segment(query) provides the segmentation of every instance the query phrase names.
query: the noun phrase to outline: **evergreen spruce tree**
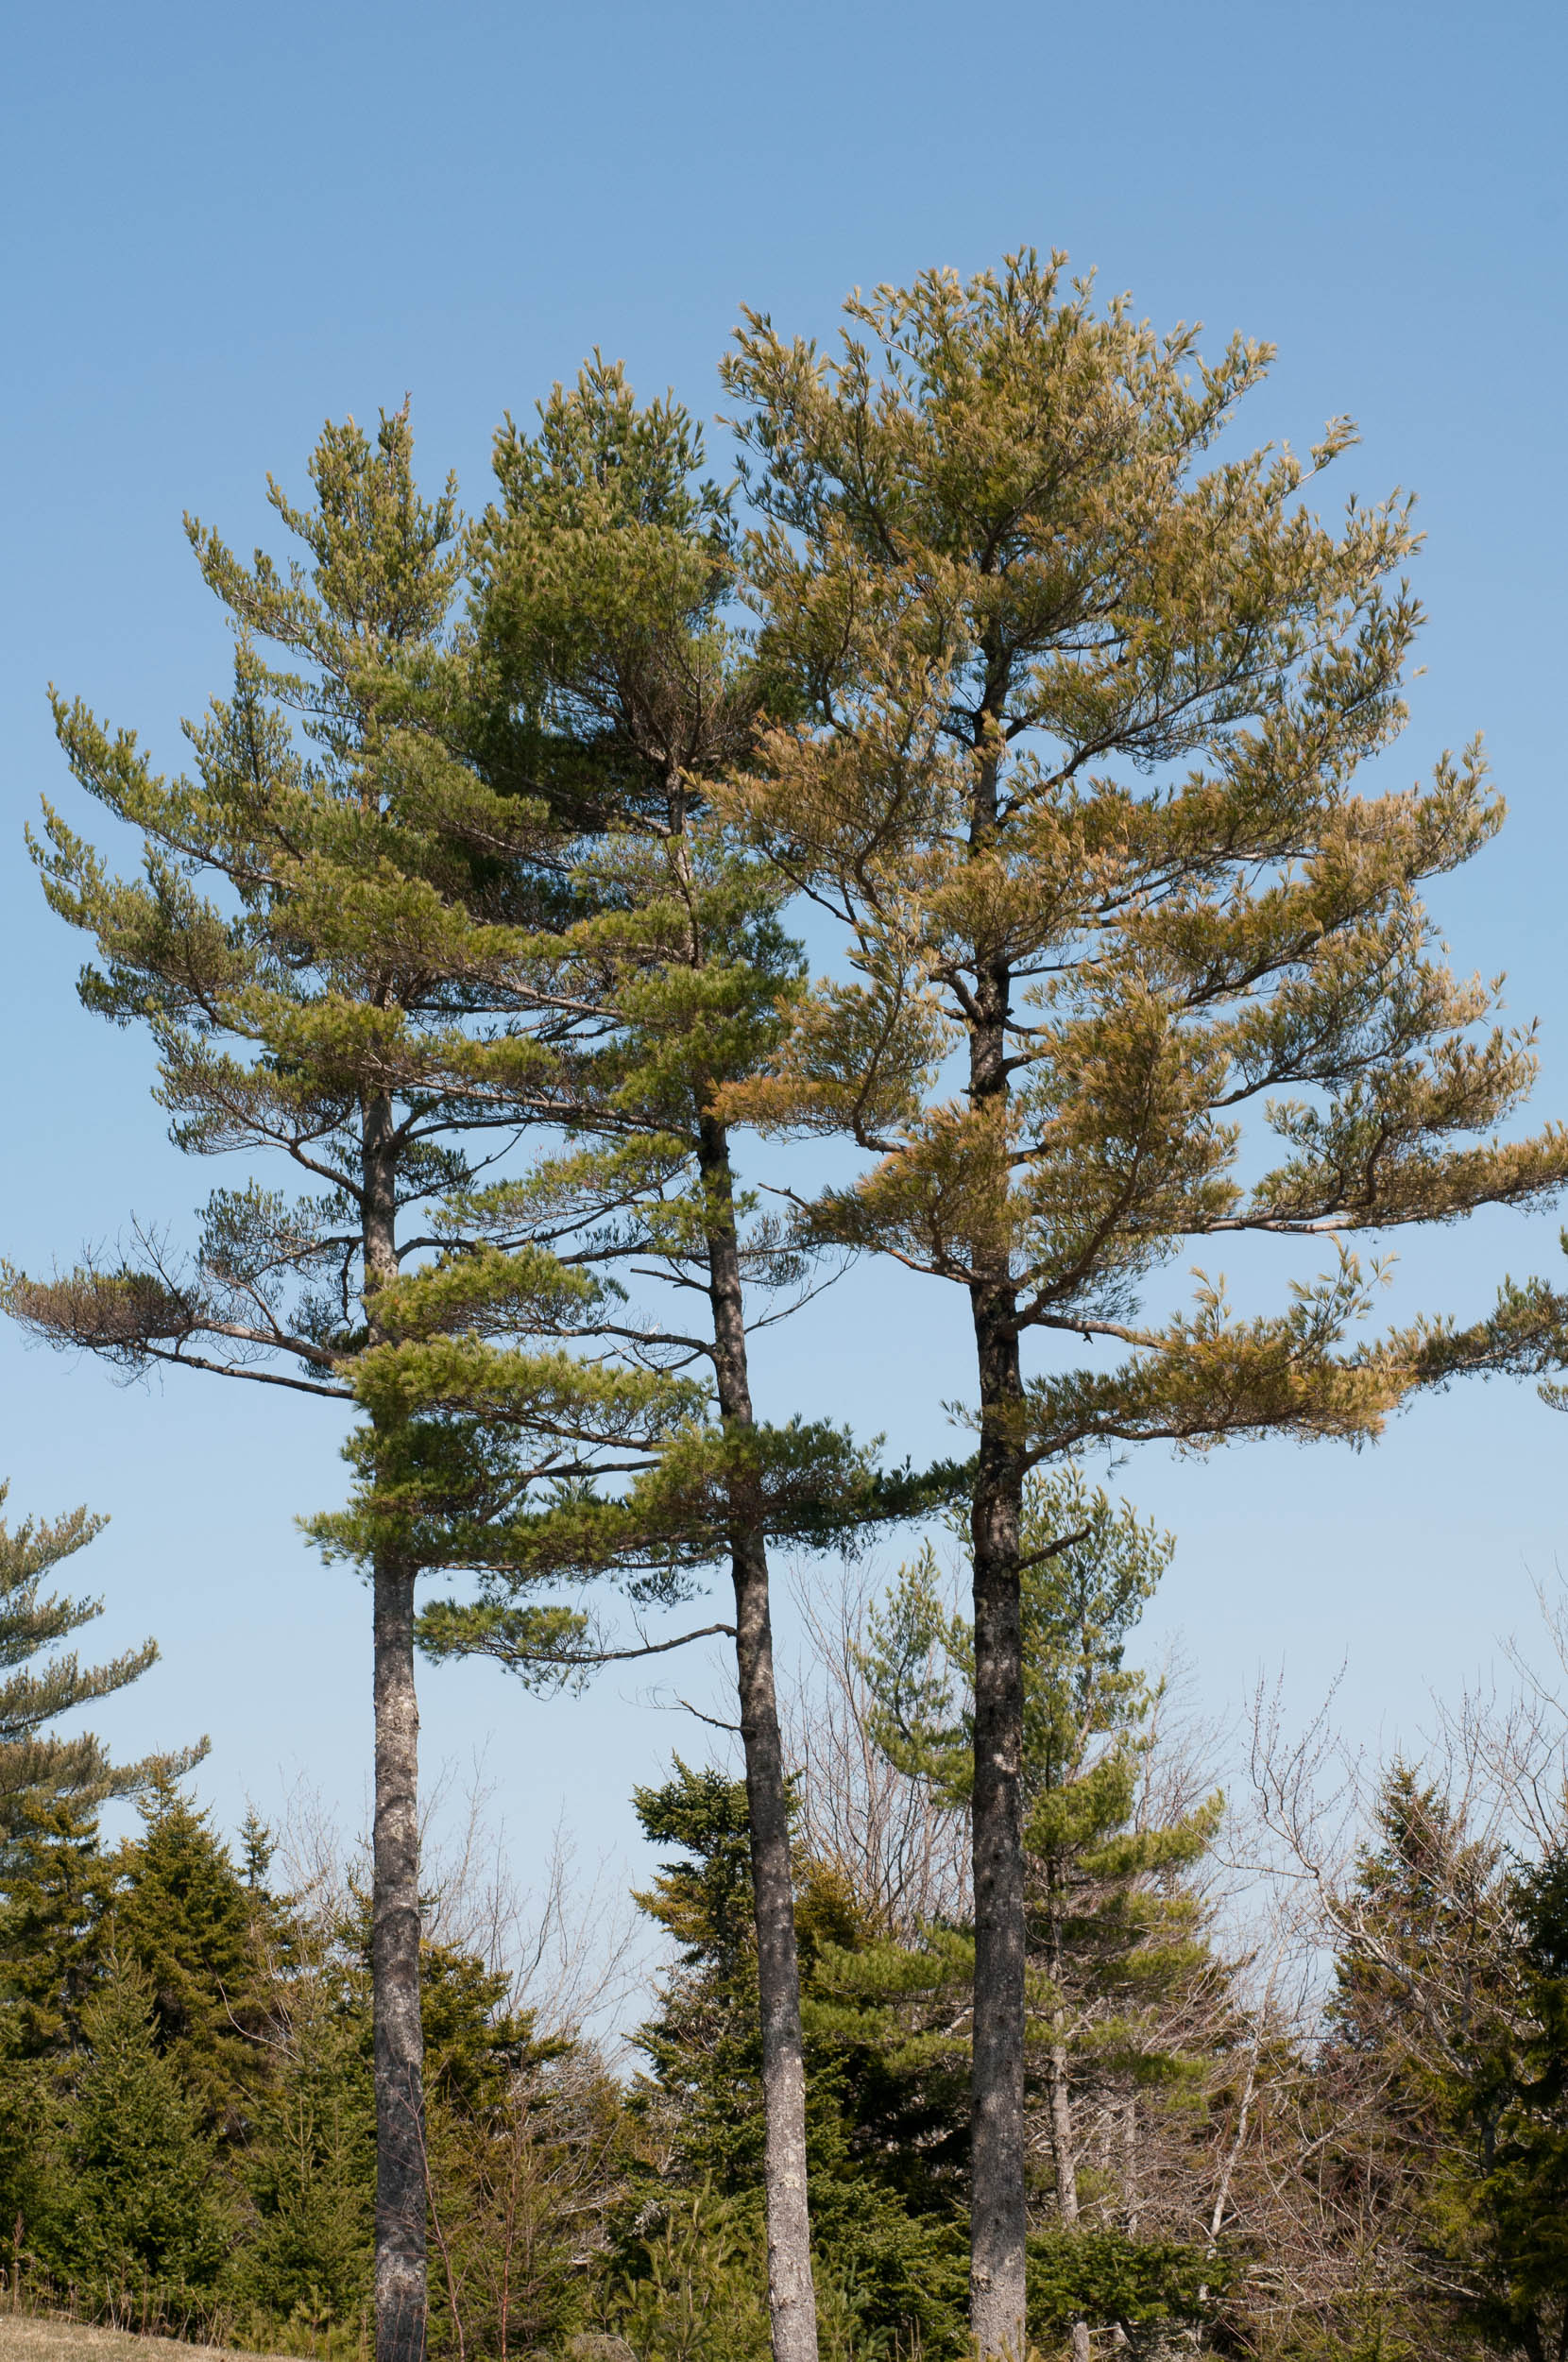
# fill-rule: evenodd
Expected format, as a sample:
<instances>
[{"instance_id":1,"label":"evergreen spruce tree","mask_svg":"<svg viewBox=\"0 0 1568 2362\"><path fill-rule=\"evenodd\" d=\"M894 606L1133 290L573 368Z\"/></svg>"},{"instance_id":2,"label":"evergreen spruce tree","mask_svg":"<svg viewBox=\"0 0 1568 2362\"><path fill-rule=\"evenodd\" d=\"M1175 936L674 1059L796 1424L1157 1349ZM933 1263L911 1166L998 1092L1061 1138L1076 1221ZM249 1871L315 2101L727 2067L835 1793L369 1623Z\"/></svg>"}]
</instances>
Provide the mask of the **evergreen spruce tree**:
<instances>
[{"instance_id":1,"label":"evergreen spruce tree","mask_svg":"<svg viewBox=\"0 0 1568 2362\"><path fill-rule=\"evenodd\" d=\"M293 2323L315 2335L355 2323L374 2300L376 2129L373 2034L367 1970L360 1954L322 1930L296 1925L290 1932L275 1994L270 2071L257 2093L249 2136L236 2167L254 2228L235 2258L235 2296L264 2320Z\"/></svg>"},{"instance_id":2,"label":"evergreen spruce tree","mask_svg":"<svg viewBox=\"0 0 1568 2362\"><path fill-rule=\"evenodd\" d=\"M1514 1876L1509 1885L1508 1913L1516 1946L1512 1960L1512 2022L1506 2044L1497 2040L1496 2019L1467 2030L1474 2058L1465 2131L1479 2171L1470 2207L1473 2230L1462 2257L1471 2294L1461 2309L1491 2340L1546 2357L1568 2351L1568 1863L1559 1851Z\"/></svg>"},{"instance_id":3,"label":"evergreen spruce tree","mask_svg":"<svg viewBox=\"0 0 1568 2362\"><path fill-rule=\"evenodd\" d=\"M5 2055L13 2058L47 2058L74 2047L81 2039L80 2011L96 1979L99 1953L98 1936L108 1874L99 1844L96 1807L65 1797L46 1806L31 1806L6 1845L0 1885L0 2019Z\"/></svg>"},{"instance_id":4,"label":"evergreen spruce tree","mask_svg":"<svg viewBox=\"0 0 1568 2362\"><path fill-rule=\"evenodd\" d=\"M745 557L767 663L793 693L726 803L790 881L844 921L852 973L818 991L783 1045L771 1084L726 1094L726 1115L854 1134L877 1161L817 1207L817 1236L880 1250L964 1290L973 1314L980 1438L972 1503L976 1652L973 2330L986 2356L1017 2344L1024 2312L1026 1926L1020 1573L1023 1481L1032 1464L1093 1443L1168 1438L1197 1449L1251 1433L1370 1437L1411 1388L1468 1369L1552 1364L1562 1309L1542 1287L1506 1291L1494 1318L1462 1333L1440 1320L1352 1348L1370 1281L1349 1252L1274 1311L1241 1319L1207 1279L1192 1314L1141 1309L1152 1274L1195 1239L1313 1239L1457 1219L1479 1205L1547 1203L1568 1174L1568 1143L1557 1130L1504 1147L1487 1137L1519 1106L1535 1071L1528 1035L1485 1029L1497 995L1443 967L1421 888L1478 852L1500 824L1478 750L1440 762L1427 788L1369 797L1355 778L1402 725L1401 676L1420 608L1396 575L1417 543L1407 501L1351 505L1338 533L1313 517L1302 494L1355 440L1339 419L1306 461L1269 451L1202 462L1270 357L1243 340L1205 366L1187 329L1164 340L1029 251L966 282L944 270L854 300L837 358L750 315L726 367L763 522ZM1029 1331L1122 1356L1025 1373ZM1241 1170L1245 1111L1260 1100L1284 1154Z\"/></svg>"},{"instance_id":5,"label":"evergreen spruce tree","mask_svg":"<svg viewBox=\"0 0 1568 2362\"><path fill-rule=\"evenodd\" d=\"M1359 2095L1336 2140L1330 2116L1322 2144L1325 2169L1363 2253L1353 2256L1368 2337L1382 2328L1446 2348L1463 2319L1502 2333L1509 2285L1508 2239L1491 2205L1510 2191L1508 2124L1530 2070L1524 2063L1540 2031L1538 1973L1546 1956L1536 1949L1527 1898L1542 1889L1512 1874L1502 1846L1471 1827L1466 1802L1409 1763L1397 1760L1383 1776L1354 1877L1330 1905L1338 1942L1317 2074L1325 2088L1347 2087ZM1529 2302L1498 2342L1532 2350Z\"/></svg>"},{"instance_id":6,"label":"evergreen spruce tree","mask_svg":"<svg viewBox=\"0 0 1568 2362\"><path fill-rule=\"evenodd\" d=\"M281 1155L307 1177L312 1194L294 1200L254 1179L210 1198L195 1255L180 1261L160 1233L140 1226L123 1258L40 1281L10 1272L4 1302L37 1335L135 1369L158 1361L350 1403L356 1359L394 1344L388 1321L401 1265L434 1242L424 1207L466 1186L472 1134L494 1125L505 1136L536 1110L540 1057L513 1027L519 949L567 891L548 860L555 839L546 805L486 789L439 729L401 726L424 681L445 684L457 633L450 612L472 549L450 485L434 504L418 495L406 408L367 436L352 421L326 428L310 463L315 504L301 509L272 485L271 502L306 554L285 572L261 552L248 568L195 521L188 527L204 579L229 611L235 632L234 689L188 727L197 776L160 778L129 731L110 734L82 705L56 701L60 736L77 780L145 842L144 877L122 881L52 808L39 859L51 905L97 945L80 989L88 1007L151 1028L174 1139L194 1154ZM376 2303L379 2362L414 2362L424 2347L426 2233L420 2049L414 1588L425 1562L401 1551L410 1521L401 1514L365 1537L372 1604L375 1721L374 1918L378 2165ZM475 1254L446 1285L454 1335L555 1332L578 1301L552 1263ZM402 1403L372 1401L373 1450L391 1455ZM510 1462L496 1476L502 1493L520 1481ZM262 660L264 642L283 650L281 669Z\"/></svg>"},{"instance_id":7,"label":"evergreen spruce tree","mask_svg":"<svg viewBox=\"0 0 1568 2362\"><path fill-rule=\"evenodd\" d=\"M172 2062L160 2053L153 2032L151 1986L133 1967L111 1960L107 1979L83 2014L88 2051L64 2125L70 2202L64 2261L99 2302L150 2296L155 2305L166 2308L183 2296L209 2301L217 2290L232 2231L219 2195L213 2154Z\"/></svg>"},{"instance_id":8,"label":"evergreen spruce tree","mask_svg":"<svg viewBox=\"0 0 1568 2362\"><path fill-rule=\"evenodd\" d=\"M268 1974L275 1932L266 1898L241 1876L205 1812L196 1809L163 1774L142 1801L143 1833L111 1860L101 1945L147 1982L156 2046L174 2062L206 2135L228 2147L244 2140L268 2059L271 2007Z\"/></svg>"},{"instance_id":9,"label":"evergreen spruce tree","mask_svg":"<svg viewBox=\"0 0 1568 2362\"><path fill-rule=\"evenodd\" d=\"M157 1661L152 1640L101 1666L86 1667L61 1644L102 1613L102 1600L42 1589L49 1571L92 1541L105 1521L78 1509L56 1520L0 1526L0 2056L6 2064L0 2108L0 2209L9 2227L21 2223L26 2242L46 2239L63 2203L60 2177L59 2062L82 2041L82 2013L98 1979L99 1929L107 1875L97 1842L97 1809L108 1797L136 1793L150 1781L189 1769L203 1749L117 1766L92 1732L63 1736L49 1727L58 1718L126 1687Z\"/></svg>"}]
</instances>

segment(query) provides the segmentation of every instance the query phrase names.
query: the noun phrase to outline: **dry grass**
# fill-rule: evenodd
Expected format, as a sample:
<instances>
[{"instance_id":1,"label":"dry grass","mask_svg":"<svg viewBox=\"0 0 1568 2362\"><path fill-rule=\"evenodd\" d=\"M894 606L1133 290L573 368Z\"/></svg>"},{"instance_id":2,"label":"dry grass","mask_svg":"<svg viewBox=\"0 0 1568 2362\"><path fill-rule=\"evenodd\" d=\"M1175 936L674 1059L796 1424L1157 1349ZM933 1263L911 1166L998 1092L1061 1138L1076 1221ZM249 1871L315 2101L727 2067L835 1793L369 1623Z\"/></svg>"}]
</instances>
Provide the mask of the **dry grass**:
<instances>
[{"instance_id":1,"label":"dry grass","mask_svg":"<svg viewBox=\"0 0 1568 2362\"><path fill-rule=\"evenodd\" d=\"M6 2312L0 2314L0 2362L174 2362L175 2357L224 2353L227 2362L280 2362L280 2357L247 2357L232 2350L195 2345L172 2339L74 2323L64 2319Z\"/></svg>"}]
</instances>

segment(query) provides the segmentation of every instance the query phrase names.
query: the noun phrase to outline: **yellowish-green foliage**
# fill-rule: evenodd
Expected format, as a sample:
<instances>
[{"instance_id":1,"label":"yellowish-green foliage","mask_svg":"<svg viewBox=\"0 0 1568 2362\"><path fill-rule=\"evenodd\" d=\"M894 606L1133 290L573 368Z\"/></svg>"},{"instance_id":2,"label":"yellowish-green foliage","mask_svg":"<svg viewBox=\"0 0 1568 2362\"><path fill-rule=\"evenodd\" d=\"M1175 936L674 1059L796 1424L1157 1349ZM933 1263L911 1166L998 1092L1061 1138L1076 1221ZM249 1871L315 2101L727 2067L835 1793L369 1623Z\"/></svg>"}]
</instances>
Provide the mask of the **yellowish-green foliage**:
<instances>
[{"instance_id":1,"label":"yellowish-green foliage","mask_svg":"<svg viewBox=\"0 0 1568 2362\"><path fill-rule=\"evenodd\" d=\"M1417 1378L1532 1357L1559 1317L1542 1291L1510 1296L1500 1323L1459 1336L1422 1327L1347 1350L1372 1278L1349 1253L1274 1312L1238 1320L1210 1281L1188 1316L1142 1313L1145 1283L1185 1242L1251 1233L1313 1239L1453 1219L1484 1203L1542 1204L1568 1175L1561 1130L1498 1143L1535 1074L1530 1035L1493 1022L1499 989L1449 973L1421 889L1481 850L1502 821L1478 747L1440 760L1424 787L1367 796L1355 777L1403 726L1402 674L1421 611L1398 573L1417 548L1409 501L1349 505L1338 527L1319 521L1305 493L1355 439L1339 419L1304 460L1280 449L1209 457L1270 354L1242 340L1204 365L1188 329L1164 338L1027 253L966 283L944 271L850 302L844 346L830 357L751 317L727 365L767 522L748 552L765 651L802 701L731 791L731 810L786 873L844 919L853 980L823 984L765 1081L730 1093L730 1109L797 1130L849 1128L876 1158L857 1184L820 1200L819 1229L966 1286L1004 1284L1010 1323L1121 1349L1121 1359L1031 1384L1015 1441L1031 1455L1093 1439L1167 1435L1196 1446L1252 1429L1368 1436Z\"/></svg>"}]
</instances>

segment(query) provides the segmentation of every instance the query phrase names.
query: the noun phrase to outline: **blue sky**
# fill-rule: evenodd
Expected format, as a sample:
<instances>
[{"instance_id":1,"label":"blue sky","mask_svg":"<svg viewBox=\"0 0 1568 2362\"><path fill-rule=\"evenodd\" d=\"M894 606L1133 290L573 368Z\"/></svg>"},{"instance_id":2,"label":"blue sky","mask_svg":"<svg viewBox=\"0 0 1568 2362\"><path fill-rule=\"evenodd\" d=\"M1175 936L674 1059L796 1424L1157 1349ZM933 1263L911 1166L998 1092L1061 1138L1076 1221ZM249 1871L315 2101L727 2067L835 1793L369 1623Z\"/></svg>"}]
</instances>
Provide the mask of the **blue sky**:
<instances>
[{"instance_id":1,"label":"blue sky","mask_svg":"<svg viewBox=\"0 0 1568 2362\"><path fill-rule=\"evenodd\" d=\"M1563 12L1544 6L993 6L608 7L279 5L265 10L79 4L13 14L0 115L7 285L0 853L6 1123L0 1140L0 1251L35 1268L140 1216L179 1224L222 1174L192 1167L163 1142L145 1045L86 1016L72 991L80 948L44 910L21 841L41 792L84 816L47 727L51 677L179 762L178 722L223 683L226 641L179 528L189 507L243 548L269 534L264 471L298 488L321 419L412 399L423 471L484 498L489 433L598 346L626 358L636 385L716 407L715 364L743 302L826 335L844 291L940 262L973 270L1022 242L1063 246L1160 325L1200 317L1214 347L1238 327L1279 345L1275 375L1249 406L1252 436L1309 440L1331 412L1357 416L1365 440L1338 471L1341 491L1416 488L1429 541L1416 578L1431 615L1408 733L1384 773L1402 785L1482 727L1512 815L1501 839L1440 901L1459 967L1508 971L1511 1011L1542 1018L1541 1116L1568 1113L1568 993L1559 949L1565 838L1560 710L1565 615ZM108 1595L105 1647L156 1632L164 1663L100 1719L124 1750L213 1732L202 1786L230 1825L248 1792L266 1812L300 1771L357 1814L368 1762L367 1606L355 1580L309 1557L291 1520L341 1493L332 1409L194 1377L129 1388L4 1334L0 1368L13 1512L91 1501L114 1520L79 1572ZM1254 1446L1198 1464L1145 1453L1118 1481L1181 1539L1148 1645L1179 1629L1210 1707L1234 1707L1258 1667L1278 1668L1305 1705L1349 1656L1342 1707L1358 1734L1390 1744L1530 1616L1530 1584L1565 1552L1564 1426L1526 1390L1494 1387L1423 1403L1370 1453ZM590 1852L630 1848L629 1788L699 1734L612 1680L584 1703L536 1705L481 1668L426 1677L425 1748L432 1764L486 1744L525 1873L563 1807ZM965 1385L963 1308L937 1286L864 1271L760 1350L765 1406L842 1415L916 1454L951 1444L939 1404ZM1559 1270L1555 1219L1497 1217L1405 1247L1395 1304L1480 1309L1501 1270Z\"/></svg>"}]
</instances>

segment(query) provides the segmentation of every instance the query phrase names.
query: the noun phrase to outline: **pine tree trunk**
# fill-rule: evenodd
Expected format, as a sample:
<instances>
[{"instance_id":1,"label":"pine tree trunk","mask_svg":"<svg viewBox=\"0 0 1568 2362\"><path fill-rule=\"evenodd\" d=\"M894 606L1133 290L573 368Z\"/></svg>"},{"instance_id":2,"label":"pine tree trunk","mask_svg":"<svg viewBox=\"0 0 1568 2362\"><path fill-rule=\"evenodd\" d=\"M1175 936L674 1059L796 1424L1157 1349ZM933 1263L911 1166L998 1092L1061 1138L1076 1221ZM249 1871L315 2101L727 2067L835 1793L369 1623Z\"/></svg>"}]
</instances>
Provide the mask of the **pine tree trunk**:
<instances>
[{"instance_id":1,"label":"pine tree trunk","mask_svg":"<svg viewBox=\"0 0 1568 2362\"><path fill-rule=\"evenodd\" d=\"M418 1906L418 1712L414 1654L415 1574L396 1562L378 1558L373 1568L374 1808L371 1944L376 2148L375 2264L376 2362L424 2362L427 2316L427 2217ZM366 1300L370 1339L376 1343L375 1291L396 1275L396 1163L391 1105L383 1099L368 1104L364 1120L364 1240Z\"/></svg>"},{"instance_id":2,"label":"pine tree trunk","mask_svg":"<svg viewBox=\"0 0 1568 2362\"><path fill-rule=\"evenodd\" d=\"M423 2362L426 2324L426 2205L419 1963L418 1779L418 1712L414 1675L414 1576L396 1565L378 1564L374 1570L375 1798L373 1852L372 1964L377 2167L375 2222L376 2362Z\"/></svg>"},{"instance_id":3,"label":"pine tree trunk","mask_svg":"<svg viewBox=\"0 0 1568 2362\"><path fill-rule=\"evenodd\" d=\"M1023 1673L1019 1559L1025 1465L1021 1443L1022 1380L1010 1237L983 1232L971 1242L971 1305L977 1349L980 1430L972 1519L975 1671L975 1747L972 1828L976 1956L972 2055L971 2333L981 2357L1023 2355L1026 2296L1025 2078L1025 1901L1022 1839ZM1007 1100L1011 974L1004 959L979 969L969 1027L969 1101L976 1115L1003 1116ZM970 843L978 855L987 854L997 814L998 766L994 739L978 765Z\"/></svg>"},{"instance_id":4,"label":"pine tree trunk","mask_svg":"<svg viewBox=\"0 0 1568 2362\"><path fill-rule=\"evenodd\" d=\"M785 1772L775 1695L765 1533L755 1519L732 1530L731 1551L736 1605L738 1679L748 1805L763 2062L768 2281L774 2362L817 2362L817 2329L810 2243L806 2145L805 2075ZM718 1398L725 1430L745 1429L753 1424L741 1280L727 1143L723 1127L705 1120L699 1158L708 1205L708 1251Z\"/></svg>"},{"instance_id":5,"label":"pine tree trunk","mask_svg":"<svg viewBox=\"0 0 1568 2362\"><path fill-rule=\"evenodd\" d=\"M981 1437L972 1514L975 1660L975 1752L972 1825L976 1957L973 2018L971 2211L971 2333L981 2356L1021 2356L1024 2349L1026 2208L1024 2106L1025 1925L1021 1811L1022 1724L1022 1647L1019 1571L1022 1469L1011 1429L1022 1389L1010 1289L973 1294L981 1400Z\"/></svg>"}]
</instances>

